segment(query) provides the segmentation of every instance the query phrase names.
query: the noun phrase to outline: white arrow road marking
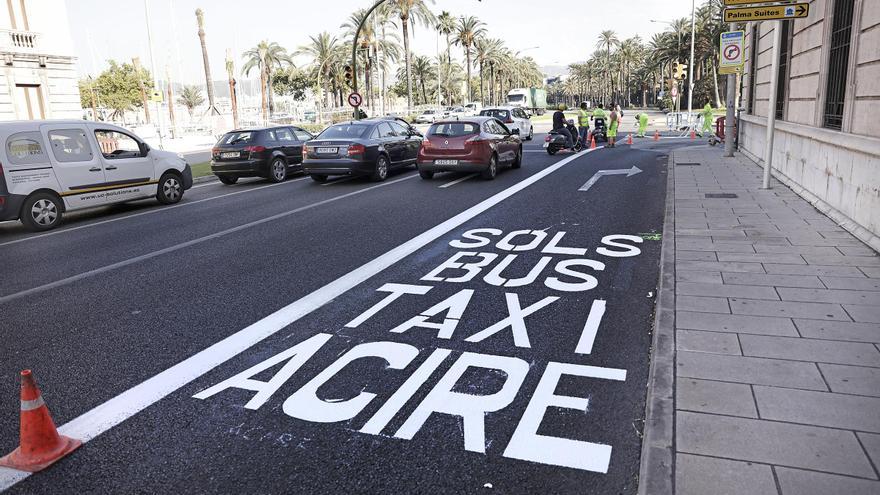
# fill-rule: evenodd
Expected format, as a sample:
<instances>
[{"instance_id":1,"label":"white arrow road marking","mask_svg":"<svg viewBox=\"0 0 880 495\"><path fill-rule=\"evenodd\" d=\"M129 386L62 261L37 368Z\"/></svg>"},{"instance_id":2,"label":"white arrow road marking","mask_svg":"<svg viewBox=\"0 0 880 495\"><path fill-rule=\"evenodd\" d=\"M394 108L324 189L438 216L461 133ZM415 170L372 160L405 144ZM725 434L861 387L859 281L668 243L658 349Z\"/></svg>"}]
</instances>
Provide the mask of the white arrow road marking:
<instances>
[{"instance_id":1,"label":"white arrow road marking","mask_svg":"<svg viewBox=\"0 0 880 495\"><path fill-rule=\"evenodd\" d=\"M640 173L643 171L635 166L633 166L629 169L624 169L602 170L596 172L578 191L587 191L602 177L608 175L626 175L627 178Z\"/></svg>"}]
</instances>

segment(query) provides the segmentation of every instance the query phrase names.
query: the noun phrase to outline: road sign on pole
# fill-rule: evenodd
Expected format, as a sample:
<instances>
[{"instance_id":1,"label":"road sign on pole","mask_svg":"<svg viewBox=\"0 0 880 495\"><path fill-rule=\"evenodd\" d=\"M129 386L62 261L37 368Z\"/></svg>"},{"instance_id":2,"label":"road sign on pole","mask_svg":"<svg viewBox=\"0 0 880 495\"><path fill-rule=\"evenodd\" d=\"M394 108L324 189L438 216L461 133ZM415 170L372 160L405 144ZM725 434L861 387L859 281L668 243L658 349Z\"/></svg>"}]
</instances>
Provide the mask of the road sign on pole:
<instances>
[{"instance_id":1,"label":"road sign on pole","mask_svg":"<svg viewBox=\"0 0 880 495\"><path fill-rule=\"evenodd\" d=\"M742 72L744 64L744 41L745 31L731 31L721 33L720 38L720 56L719 74L729 74Z\"/></svg>"},{"instance_id":2,"label":"road sign on pole","mask_svg":"<svg viewBox=\"0 0 880 495\"><path fill-rule=\"evenodd\" d=\"M723 0L723 5L726 6L749 5L758 4L777 3L781 0Z\"/></svg>"},{"instance_id":3,"label":"road sign on pole","mask_svg":"<svg viewBox=\"0 0 880 495\"><path fill-rule=\"evenodd\" d=\"M362 101L362 96L358 93L356 92L352 92L348 97L348 101L349 105L356 108L360 106L363 100Z\"/></svg>"},{"instance_id":4,"label":"road sign on pole","mask_svg":"<svg viewBox=\"0 0 880 495\"><path fill-rule=\"evenodd\" d=\"M731 8L724 9L724 23L745 22L775 20L788 20L798 18L806 18L809 14L809 4L805 3L797 3L793 4L775 5L753 7Z\"/></svg>"}]
</instances>

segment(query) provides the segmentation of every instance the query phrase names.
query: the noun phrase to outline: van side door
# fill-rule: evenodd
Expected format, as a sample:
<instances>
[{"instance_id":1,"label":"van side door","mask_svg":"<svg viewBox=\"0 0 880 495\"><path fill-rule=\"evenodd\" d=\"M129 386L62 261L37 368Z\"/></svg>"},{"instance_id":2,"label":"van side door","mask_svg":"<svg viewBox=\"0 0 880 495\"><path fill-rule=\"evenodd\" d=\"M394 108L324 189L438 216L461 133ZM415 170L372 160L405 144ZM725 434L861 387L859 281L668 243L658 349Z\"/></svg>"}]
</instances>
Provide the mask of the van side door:
<instances>
[{"instance_id":1,"label":"van side door","mask_svg":"<svg viewBox=\"0 0 880 495\"><path fill-rule=\"evenodd\" d=\"M154 161L145 151L140 140L129 134L116 129L103 127L99 124L89 124L88 126L92 131L91 137L96 147L105 172L105 185L108 202L114 202L156 195L156 182Z\"/></svg>"},{"instance_id":2,"label":"van side door","mask_svg":"<svg viewBox=\"0 0 880 495\"><path fill-rule=\"evenodd\" d=\"M68 210L106 204L106 196L101 191L106 181L104 169L98 153L93 147L88 135L90 131L84 124L49 124L40 126L40 131L50 150L49 158L59 183L61 191L57 191L64 201Z\"/></svg>"}]
</instances>

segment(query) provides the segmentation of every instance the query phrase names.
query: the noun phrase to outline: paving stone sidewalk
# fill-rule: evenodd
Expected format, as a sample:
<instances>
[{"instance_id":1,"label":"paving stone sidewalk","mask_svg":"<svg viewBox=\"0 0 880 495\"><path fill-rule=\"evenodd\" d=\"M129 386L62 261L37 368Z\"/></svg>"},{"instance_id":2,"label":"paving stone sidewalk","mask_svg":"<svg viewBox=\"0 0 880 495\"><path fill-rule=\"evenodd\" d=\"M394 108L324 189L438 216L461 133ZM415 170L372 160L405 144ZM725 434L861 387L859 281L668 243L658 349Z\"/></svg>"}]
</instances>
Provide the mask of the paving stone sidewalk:
<instances>
[{"instance_id":1,"label":"paving stone sidewalk","mask_svg":"<svg viewBox=\"0 0 880 495\"><path fill-rule=\"evenodd\" d=\"M774 179L771 190L760 190L762 170L744 156L723 159L721 150L706 146L674 152L675 289L675 388L674 453L676 495L736 494L828 495L880 494L880 256Z\"/></svg>"}]
</instances>

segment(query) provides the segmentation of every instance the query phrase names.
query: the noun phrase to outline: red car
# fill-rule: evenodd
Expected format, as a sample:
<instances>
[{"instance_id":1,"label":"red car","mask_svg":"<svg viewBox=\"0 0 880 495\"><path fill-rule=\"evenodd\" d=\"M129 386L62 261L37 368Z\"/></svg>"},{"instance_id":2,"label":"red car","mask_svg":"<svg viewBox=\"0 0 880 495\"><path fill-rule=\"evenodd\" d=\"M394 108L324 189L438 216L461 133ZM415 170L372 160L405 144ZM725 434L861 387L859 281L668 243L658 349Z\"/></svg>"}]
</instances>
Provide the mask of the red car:
<instances>
[{"instance_id":1,"label":"red car","mask_svg":"<svg viewBox=\"0 0 880 495\"><path fill-rule=\"evenodd\" d=\"M426 134L418 153L417 164L420 175L423 179L432 179L435 172L449 171L472 172L479 172L484 179L490 180L496 177L499 165L508 165L512 168L519 168L522 163L522 143L517 131L512 132L500 121L492 117L473 117L460 120L445 120L432 124Z\"/></svg>"}]
</instances>

